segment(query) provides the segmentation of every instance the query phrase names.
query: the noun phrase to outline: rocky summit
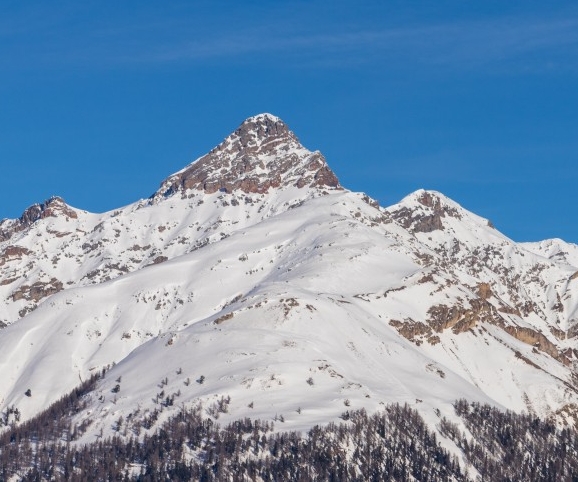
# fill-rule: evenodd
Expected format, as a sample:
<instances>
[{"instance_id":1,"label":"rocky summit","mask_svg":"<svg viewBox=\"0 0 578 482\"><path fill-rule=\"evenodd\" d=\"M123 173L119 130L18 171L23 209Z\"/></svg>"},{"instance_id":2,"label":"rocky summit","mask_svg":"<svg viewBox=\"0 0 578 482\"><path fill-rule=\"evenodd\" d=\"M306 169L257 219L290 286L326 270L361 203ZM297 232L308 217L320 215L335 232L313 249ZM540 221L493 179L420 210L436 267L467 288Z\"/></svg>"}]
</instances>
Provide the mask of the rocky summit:
<instances>
[{"instance_id":1,"label":"rocky summit","mask_svg":"<svg viewBox=\"0 0 578 482\"><path fill-rule=\"evenodd\" d=\"M249 417L276 422L276 430L307 430L313 426L343 419L344 410L378 411L394 401L416 409L434 431L443 416L456 421L455 400L464 399L543 417L563 426L578 423L578 246L558 240L519 244L500 233L490 223L438 192L419 190L389 208L341 186L321 154L305 149L283 121L267 113L248 118L218 146L178 172L167 177L154 195L108 213L96 214L70 207L57 197L27 209L19 219L0 222L0 405L3 429L30 419L96 374L106 373L83 398L82 406L68 416L76 429L73 443L89 443L100 437L151 434L179 408L194 407L203 417L225 423Z\"/></svg>"},{"instance_id":2,"label":"rocky summit","mask_svg":"<svg viewBox=\"0 0 578 482\"><path fill-rule=\"evenodd\" d=\"M340 186L335 175L329 168L320 152L311 152L304 148L293 133L282 120L269 114L262 114L245 120L237 130L207 154L163 182L155 197L172 195L177 192L185 193L191 189L202 191L209 194L219 191L223 192L266 193L272 188L278 188L282 185L301 187L325 187L335 188Z\"/></svg>"}]
</instances>

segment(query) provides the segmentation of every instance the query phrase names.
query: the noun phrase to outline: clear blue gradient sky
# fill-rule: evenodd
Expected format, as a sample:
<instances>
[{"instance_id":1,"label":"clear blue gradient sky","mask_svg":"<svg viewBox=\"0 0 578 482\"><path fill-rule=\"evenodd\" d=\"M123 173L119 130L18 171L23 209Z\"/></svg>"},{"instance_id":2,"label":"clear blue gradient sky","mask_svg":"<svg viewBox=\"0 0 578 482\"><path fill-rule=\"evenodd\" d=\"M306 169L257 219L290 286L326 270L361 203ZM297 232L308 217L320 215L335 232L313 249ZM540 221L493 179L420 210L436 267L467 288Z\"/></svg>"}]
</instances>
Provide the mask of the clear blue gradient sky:
<instances>
[{"instance_id":1,"label":"clear blue gradient sky","mask_svg":"<svg viewBox=\"0 0 578 482\"><path fill-rule=\"evenodd\" d=\"M578 179L578 6L575 2L427 1L206 1L26 2L6 0L0 3L0 159L1 165L0 218L17 218L27 206L58 194L75 207L101 213L151 195L163 179L215 146L248 116L268 111L284 119L307 148L321 150L345 187L366 192L386 206L419 188L439 190L475 213L491 219L498 229L519 242L558 237L577 243L576 202Z\"/></svg>"}]
</instances>

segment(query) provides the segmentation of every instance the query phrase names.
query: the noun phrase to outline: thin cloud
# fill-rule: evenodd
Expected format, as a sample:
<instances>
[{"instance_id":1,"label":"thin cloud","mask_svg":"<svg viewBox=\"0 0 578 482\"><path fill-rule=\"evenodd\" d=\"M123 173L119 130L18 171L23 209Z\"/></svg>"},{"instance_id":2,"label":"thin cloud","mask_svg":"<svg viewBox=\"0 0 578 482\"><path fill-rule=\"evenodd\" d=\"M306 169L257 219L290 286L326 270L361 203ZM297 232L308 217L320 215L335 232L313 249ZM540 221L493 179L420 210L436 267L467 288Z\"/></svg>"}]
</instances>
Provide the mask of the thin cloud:
<instances>
[{"instance_id":1,"label":"thin cloud","mask_svg":"<svg viewBox=\"0 0 578 482\"><path fill-rule=\"evenodd\" d=\"M565 66L575 69L578 50L578 18L545 20L521 20L509 18L497 20L472 21L411 27L337 33L331 32L313 34L278 30L274 31L259 29L251 31L230 33L226 36L179 41L157 46L131 59L135 62L185 62L234 57L241 61L252 62L251 54L261 54L270 55L285 54L293 55L295 61L331 64L332 58L340 61L334 65L346 65L350 63L371 62L377 59L419 63L426 65L476 68L491 64L523 58L529 54L553 55L554 59L562 55L568 62Z\"/></svg>"},{"instance_id":2,"label":"thin cloud","mask_svg":"<svg viewBox=\"0 0 578 482\"><path fill-rule=\"evenodd\" d=\"M110 18L93 24L83 16L83 22L73 22L79 10L72 6L68 14L45 13L0 21L0 35L6 47L0 49L0 59L7 67L44 65L58 68L64 65L89 65L93 68L112 66L171 64L203 64L207 62L226 60L239 64L260 62L264 55L270 62L293 67L346 68L352 66L377 64L394 69L414 69L418 67L466 70L493 67L497 69L527 69L542 70L554 68L578 70L578 16L573 10L548 18L509 16L489 18L482 20L463 19L451 22L444 21L409 25L387 25L377 28L373 19L356 19L366 26L355 28L329 16L323 24L305 21L305 12L276 17L273 23L249 17L238 25L225 17L222 23L203 25L191 17L178 18L169 14L163 17Z\"/></svg>"}]
</instances>

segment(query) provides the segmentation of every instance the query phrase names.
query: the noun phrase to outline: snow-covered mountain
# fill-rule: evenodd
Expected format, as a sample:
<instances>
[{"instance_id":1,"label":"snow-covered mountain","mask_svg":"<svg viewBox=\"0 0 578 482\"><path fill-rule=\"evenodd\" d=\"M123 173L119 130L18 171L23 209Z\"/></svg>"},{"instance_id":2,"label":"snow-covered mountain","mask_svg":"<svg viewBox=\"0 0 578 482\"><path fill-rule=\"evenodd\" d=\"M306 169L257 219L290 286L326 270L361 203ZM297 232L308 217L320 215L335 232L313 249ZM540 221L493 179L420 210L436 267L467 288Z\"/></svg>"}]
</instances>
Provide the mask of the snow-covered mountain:
<instances>
[{"instance_id":1,"label":"snow-covered mountain","mask_svg":"<svg viewBox=\"0 0 578 482\"><path fill-rule=\"evenodd\" d=\"M384 209L366 195L344 190L320 153L307 150L281 120L267 113L250 118L209 153L166 179L151 197L105 214L94 214L71 207L58 197L28 208L19 219L0 222L0 362L0 408L9 424L15 407L25 421L101 369L110 369L73 422L89 427L81 440L88 442L103 434L150 431L178 407L201 403L207 416L229 421L246 416L274 419L290 430L337 419L347 407L374 410L389 402L407 402L420 410L433 425L441 414L453 416L452 402L463 397L576 424L578 412L578 279L578 247L559 240L518 244L498 232L489 223L439 193L422 190L409 195L398 204Z\"/></svg>"}]
</instances>

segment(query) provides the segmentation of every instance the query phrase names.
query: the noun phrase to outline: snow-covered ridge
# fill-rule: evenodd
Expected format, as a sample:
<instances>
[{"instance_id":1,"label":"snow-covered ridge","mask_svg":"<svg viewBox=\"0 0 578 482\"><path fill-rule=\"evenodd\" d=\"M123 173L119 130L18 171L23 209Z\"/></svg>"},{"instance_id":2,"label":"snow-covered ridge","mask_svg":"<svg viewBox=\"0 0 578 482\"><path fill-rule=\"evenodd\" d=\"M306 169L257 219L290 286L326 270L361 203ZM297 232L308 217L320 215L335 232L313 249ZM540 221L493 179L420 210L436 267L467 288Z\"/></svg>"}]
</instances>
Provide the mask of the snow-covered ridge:
<instances>
[{"instance_id":1,"label":"snow-covered ridge","mask_svg":"<svg viewBox=\"0 0 578 482\"><path fill-rule=\"evenodd\" d=\"M578 271L578 245L572 243L568 243L560 239L556 238L533 243L520 243L527 250L545 257L551 259L567 264L573 267Z\"/></svg>"},{"instance_id":2,"label":"snow-covered ridge","mask_svg":"<svg viewBox=\"0 0 578 482\"><path fill-rule=\"evenodd\" d=\"M340 189L338 182L320 153L308 151L280 119L269 114L262 114L246 120L215 149L164 181L157 194L150 198L104 214L91 214L68 206L61 198L55 197L27 208L19 219L1 221L0 228L0 294L7 302L0 310L0 323L9 324L33 310L46 297L64 288L99 283L174 257L219 240L242 228L334 189Z\"/></svg>"},{"instance_id":3,"label":"snow-covered ridge","mask_svg":"<svg viewBox=\"0 0 578 482\"><path fill-rule=\"evenodd\" d=\"M410 402L434 427L440 413L452 417L452 402L459 396L573 422L578 404L576 379L578 320L578 279L575 261L576 247L559 240L519 245L497 231L486 221L436 191L419 190L385 210L365 195L341 188L320 153L307 151L281 120L265 113L249 119L208 154L167 179L154 197L104 214L91 214L68 206L56 198L27 211L29 215L1 222L0 252L0 322L6 326L0 332L0 412L15 406L26 420L101 368L112 367L75 421L91 423L84 442L101 433L112 434L120 416L136 430L143 418L167 418L174 406L203 403L208 416L229 420L247 416L272 419L282 413L286 429L305 429L314 424L337 419L345 407L376 409L389 402ZM222 397L231 397L226 414L210 408Z\"/></svg>"}]
</instances>

